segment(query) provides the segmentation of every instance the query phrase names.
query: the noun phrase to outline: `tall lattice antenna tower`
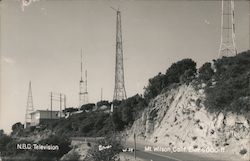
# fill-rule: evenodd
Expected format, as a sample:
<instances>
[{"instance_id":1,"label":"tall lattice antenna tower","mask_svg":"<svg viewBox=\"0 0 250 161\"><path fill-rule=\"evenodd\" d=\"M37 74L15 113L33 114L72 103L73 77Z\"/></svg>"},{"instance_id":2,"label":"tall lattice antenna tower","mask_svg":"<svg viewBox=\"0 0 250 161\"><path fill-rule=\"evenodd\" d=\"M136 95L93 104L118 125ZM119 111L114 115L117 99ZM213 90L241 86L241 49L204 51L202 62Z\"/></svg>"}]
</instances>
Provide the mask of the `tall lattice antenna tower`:
<instances>
[{"instance_id":1,"label":"tall lattice antenna tower","mask_svg":"<svg viewBox=\"0 0 250 161\"><path fill-rule=\"evenodd\" d=\"M34 112L33 102L32 91L31 86L31 82L30 80L29 85L28 96L26 109L25 122L25 127L28 127L30 125L31 121L31 113Z\"/></svg>"},{"instance_id":2,"label":"tall lattice antenna tower","mask_svg":"<svg viewBox=\"0 0 250 161\"><path fill-rule=\"evenodd\" d=\"M81 106L88 103L88 99L87 84L87 71L85 71L85 82L83 79L83 61L82 52L82 48L81 50L81 78L79 84L79 108L81 108Z\"/></svg>"},{"instance_id":3,"label":"tall lattice antenna tower","mask_svg":"<svg viewBox=\"0 0 250 161\"><path fill-rule=\"evenodd\" d=\"M88 90L87 86L88 88L87 79L87 70L85 70L85 82L84 95L84 101L86 105L88 102Z\"/></svg>"},{"instance_id":4,"label":"tall lattice antenna tower","mask_svg":"<svg viewBox=\"0 0 250 161\"><path fill-rule=\"evenodd\" d=\"M125 88L124 74L123 59L123 55L122 38L121 20L121 13L118 8L117 13L116 31L116 56L115 73L115 84L113 100L122 100L127 98Z\"/></svg>"},{"instance_id":5,"label":"tall lattice antenna tower","mask_svg":"<svg viewBox=\"0 0 250 161\"><path fill-rule=\"evenodd\" d=\"M235 41L235 23L234 18L235 14L234 9L234 0L222 0L221 17L221 40L219 52L219 58L223 57L224 56L232 56L237 54L236 46Z\"/></svg>"},{"instance_id":6,"label":"tall lattice antenna tower","mask_svg":"<svg viewBox=\"0 0 250 161\"><path fill-rule=\"evenodd\" d=\"M249 36L248 34L249 40L249 51L250 49L250 0L249 1L249 7L248 11L249 21L248 19L249 23Z\"/></svg>"}]
</instances>

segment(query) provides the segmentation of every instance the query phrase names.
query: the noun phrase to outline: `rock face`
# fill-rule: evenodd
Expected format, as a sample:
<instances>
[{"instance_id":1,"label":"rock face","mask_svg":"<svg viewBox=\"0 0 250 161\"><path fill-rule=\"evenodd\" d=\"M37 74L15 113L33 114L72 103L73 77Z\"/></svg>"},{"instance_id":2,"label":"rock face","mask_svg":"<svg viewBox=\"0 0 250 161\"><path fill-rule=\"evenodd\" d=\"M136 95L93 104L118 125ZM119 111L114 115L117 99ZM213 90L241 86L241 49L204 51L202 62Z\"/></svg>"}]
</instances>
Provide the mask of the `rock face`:
<instances>
[{"instance_id":1,"label":"rock face","mask_svg":"<svg viewBox=\"0 0 250 161\"><path fill-rule=\"evenodd\" d=\"M169 146L173 148L187 148L190 150L204 149L210 151L214 150L223 151L234 154L240 155L244 159L249 159L250 133L249 121L246 116L229 113L217 112L219 113L211 113L206 110L203 103L205 97L204 90L196 90L191 86L182 85L182 86L157 96L154 100L151 101L148 108L144 112L141 118L136 121L130 131L135 131L139 138L144 139L152 143L157 143L158 145Z\"/></svg>"}]
</instances>

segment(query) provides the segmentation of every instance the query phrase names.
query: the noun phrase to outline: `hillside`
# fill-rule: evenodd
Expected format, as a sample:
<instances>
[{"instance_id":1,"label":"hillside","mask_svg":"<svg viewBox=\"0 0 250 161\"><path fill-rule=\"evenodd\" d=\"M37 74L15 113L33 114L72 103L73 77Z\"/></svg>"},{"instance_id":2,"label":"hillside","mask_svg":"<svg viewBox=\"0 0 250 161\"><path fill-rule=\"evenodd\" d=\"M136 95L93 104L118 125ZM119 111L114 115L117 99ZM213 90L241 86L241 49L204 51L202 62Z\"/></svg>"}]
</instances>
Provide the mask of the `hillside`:
<instances>
[{"instance_id":1,"label":"hillside","mask_svg":"<svg viewBox=\"0 0 250 161\"><path fill-rule=\"evenodd\" d=\"M206 63L200 68L195 76L187 81L181 81L182 75L173 83L165 86L156 96L151 99L148 106L143 112L141 117L135 121L129 132L131 134L135 132L140 139L148 142L154 145L159 145L173 148L188 149L187 151L199 151L205 153L204 150L216 150L223 153L223 156L230 156L233 154L243 159L248 160L250 156L250 84L250 52L248 51L233 57L224 58L216 60L212 63ZM169 80L168 69L165 75L160 74L162 79L156 80L162 84L165 80ZM150 88L153 89L152 84L148 84ZM159 78L159 75L154 78Z\"/></svg>"},{"instance_id":2,"label":"hillside","mask_svg":"<svg viewBox=\"0 0 250 161\"><path fill-rule=\"evenodd\" d=\"M230 112L219 112L211 113L206 110L203 103L205 97L204 90L197 91L190 85L182 85L182 86L160 95L150 102L149 106L140 119L136 120L131 129L130 133L135 132L140 139L145 140L155 145L159 145L174 148L185 148L189 149L188 151L207 149L223 150L228 154L233 154L240 155L245 159L249 158L249 147L250 143L249 138L250 133L249 122L249 118L243 115ZM246 154L241 154L246 150Z\"/></svg>"},{"instance_id":3,"label":"hillside","mask_svg":"<svg viewBox=\"0 0 250 161\"><path fill-rule=\"evenodd\" d=\"M114 133L119 134L126 133L131 140L134 132L139 140L138 140L159 146L169 147L173 149L180 149L186 152L201 152L198 154L215 154L215 152L223 152L220 156L227 157L233 156L245 160L249 159L250 155L250 59L250 50L239 54L233 57L225 57L215 60L211 63L204 63L198 70L195 62L191 59L184 59L172 64L164 73L158 73L155 77L150 78L143 95L137 94L125 100L121 101L116 100L112 102L104 101L106 107L102 109L99 101L94 109L94 104L90 104L91 107L84 108L68 117L59 119L37 127L32 127L25 129L21 123L14 124L12 128L13 130L11 137L2 135L5 139L0 140L0 148L9 153L8 149L15 148L16 143L23 139L27 141L43 142L48 140L53 142L59 139L51 137L51 135L63 137L67 140L72 137L111 137ZM82 157L86 155L86 146L79 145L73 148L68 148L70 143L67 142L64 158L73 157L76 153ZM110 104L114 105L114 111L111 116L110 109ZM226 160L234 161L239 159L226 158ZM61 153L55 157L62 157ZM11 155L17 155L11 151ZM31 154L37 156L36 152Z\"/></svg>"}]
</instances>

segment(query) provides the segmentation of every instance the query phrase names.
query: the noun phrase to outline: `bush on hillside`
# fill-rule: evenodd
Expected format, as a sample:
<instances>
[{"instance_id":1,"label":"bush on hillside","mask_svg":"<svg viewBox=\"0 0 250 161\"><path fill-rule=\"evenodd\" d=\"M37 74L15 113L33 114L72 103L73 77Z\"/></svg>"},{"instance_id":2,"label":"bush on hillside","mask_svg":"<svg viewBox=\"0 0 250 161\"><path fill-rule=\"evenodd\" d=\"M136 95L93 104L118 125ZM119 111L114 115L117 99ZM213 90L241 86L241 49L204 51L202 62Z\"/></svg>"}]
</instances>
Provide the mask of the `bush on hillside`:
<instances>
[{"instance_id":1,"label":"bush on hillside","mask_svg":"<svg viewBox=\"0 0 250 161\"><path fill-rule=\"evenodd\" d=\"M84 111L92 111L95 106L95 104L93 103L90 103L82 105L80 109Z\"/></svg>"},{"instance_id":2,"label":"bush on hillside","mask_svg":"<svg viewBox=\"0 0 250 161\"><path fill-rule=\"evenodd\" d=\"M214 80L215 84L212 86L205 89L206 95L205 105L209 110L216 111L231 111L240 113L244 113L244 111L249 111L250 109L249 103L250 95L250 51L239 54L234 57L224 57L215 61L214 66L215 64L216 71L214 74Z\"/></svg>"},{"instance_id":3,"label":"bush on hillside","mask_svg":"<svg viewBox=\"0 0 250 161\"><path fill-rule=\"evenodd\" d=\"M5 134L4 133L2 129L0 136L0 152L2 153L6 153L8 149L7 150L7 145L14 140L9 136Z\"/></svg>"},{"instance_id":4,"label":"bush on hillside","mask_svg":"<svg viewBox=\"0 0 250 161\"><path fill-rule=\"evenodd\" d=\"M191 59L184 59L175 63L174 63L167 69L165 74L160 73L154 77L150 79L149 80L148 86L145 89L144 94L145 100L146 98L147 103L161 93L161 92L174 84L180 83L184 83L189 84L194 78L196 74L197 69L196 68L196 63Z\"/></svg>"},{"instance_id":5,"label":"bush on hillside","mask_svg":"<svg viewBox=\"0 0 250 161\"><path fill-rule=\"evenodd\" d=\"M183 75L180 76L180 82L183 84L184 83L188 85L191 81L192 83L192 80L194 80L196 72L192 71L194 70L189 69L185 71Z\"/></svg>"},{"instance_id":6,"label":"bush on hillside","mask_svg":"<svg viewBox=\"0 0 250 161\"><path fill-rule=\"evenodd\" d=\"M29 150L17 149L17 145L19 144L23 144L28 145L28 144L32 145L35 143L34 141L18 140L13 139L9 138L7 140L5 135L4 138L0 138L0 147L2 148L2 145L4 148L0 149L1 153L5 158L6 156L6 161L8 161L17 160L14 158L21 158L28 161L31 160L35 161L48 160L54 161L60 159L63 155L67 153L71 150L70 146L70 142L66 137L60 136L51 135L46 139L40 141L36 144L47 145L54 145L54 146L58 145L60 149L56 150L37 150L33 149L33 148Z\"/></svg>"},{"instance_id":7,"label":"bush on hillside","mask_svg":"<svg viewBox=\"0 0 250 161\"><path fill-rule=\"evenodd\" d=\"M77 108L69 107L71 108L67 108L63 110L63 113L67 113L67 112L71 113L79 110Z\"/></svg>"},{"instance_id":8,"label":"bush on hillside","mask_svg":"<svg viewBox=\"0 0 250 161\"><path fill-rule=\"evenodd\" d=\"M114 108L115 107L119 106L122 102L123 101L117 100L113 100L112 105L113 103Z\"/></svg>"},{"instance_id":9,"label":"bush on hillside","mask_svg":"<svg viewBox=\"0 0 250 161\"><path fill-rule=\"evenodd\" d=\"M103 139L98 141L96 145L95 143L91 148L88 153L89 153L90 157L93 161L118 161L119 159L119 153L122 151L121 138L119 138L114 136L112 137Z\"/></svg>"},{"instance_id":10,"label":"bush on hillside","mask_svg":"<svg viewBox=\"0 0 250 161\"><path fill-rule=\"evenodd\" d=\"M116 104L113 111L112 115L109 113L97 110L98 111L84 111L81 113L75 114L65 119L56 120L48 126L49 129L59 135L74 136L83 136L88 137L88 136L92 137L105 136L112 134L114 130L117 132L124 130L124 127L131 126L136 119L139 118L143 110L147 106L146 102L142 97L142 96L138 94L125 100L119 101L115 101L112 103ZM103 104L107 104L106 100Z\"/></svg>"},{"instance_id":11,"label":"bush on hillside","mask_svg":"<svg viewBox=\"0 0 250 161\"><path fill-rule=\"evenodd\" d=\"M111 105L111 103L110 102L106 100L102 100L102 101L97 102L97 107L105 106L110 107Z\"/></svg>"},{"instance_id":12,"label":"bush on hillside","mask_svg":"<svg viewBox=\"0 0 250 161\"><path fill-rule=\"evenodd\" d=\"M109 133L110 129L110 124L108 124L110 121L110 114L102 112L103 111L91 111L87 112L83 111L83 112L76 114L72 115L66 119L63 119L57 120L49 125L48 128L52 131L56 133L58 135L65 135L70 137L73 136L77 137L78 136L89 136L93 137L105 135Z\"/></svg>"},{"instance_id":13,"label":"bush on hillside","mask_svg":"<svg viewBox=\"0 0 250 161\"><path fill-rule=\"evenodd\" d=\"M24 125L19 122L18 122L13 125L12 126L12 131L11 135L22 135L22 134L24 131Z\"/></svg>"},{"instance_id":14,"label":"bush on hillside","mask_svg":"<svg viewBox=\"0 0 250 161\"><path fill-rule=\"evenodd\" d=\"M145 89L144 94L144 96L148 103L150 100L150 99L154 98L159 94L160 94L163 89L167 86L166 77L164 74L160 73L157 73L159 74L154 77L149 79L148 85Z\"/></svg>"},{"instance_id":15,"label":"bush on hillside","mask_svg":"<svg viewBox=\"0 0 250 161\"><path fill-rule=\"evenodd\" d=\"M2 129L0 129L0 138L3 134L4 136L4 130Z\"/></svg>"},{"instance_id":16,"label":"bush on hillside","mask_svg":"<svg viewBox=\"0 0 250 161\"><path fill-rule=\"evenodd\" d=\"M198 79L202 84L203 82L206 83L213 78L214 72L212 68L212 67L211 63L207 62L203 64L199 69L198 73L199 73Z\"/></svg>"},{"instance_id":17,"label":"bush on hillside","mask_svg":"<svg viewBox=\"0 0 250 161\"><path fill-rule=\"evenodd\" d=\"M141 96L137 94L137 95L131 97L127 99L122 101L120 105L114 110L113 117L117 130L122 130L126 127L124 126L131 126L136 119L140 117L141 113L142 110L146 108L147 105L145 99L141 98L143 97Z\"/></svg>"},{"instance_id":18,"label":"bush on hillside","mask_svg":"<svg viewBox=\"0 0 250 161\"><path fill-rule=\"evenodd\" d=\"M59 149L57 150L50 150L34 151L35 155L39 157L37 158L53 158L57 159L61 158L64 154L68 153L71 149L70 144L71 144L70 140L66 137L65 136L61 136L51 135L46 139L39 141L38 144L44 145L48 144L49 145L58 145L59 147Z\"/></svg>"},{"instance_id":19,"label":"bush on hillside","mask_svg":"<svg viewBox=\"0 0 250 161\"><path fill-rule=\"evenodd\" d=\"M180 81L181 76L182 76L186 73L187 76L189 77L193 77L196 73L197 69L196 68L196 63L191 59L184 59L182 60L172 64L166 71L166 77L168 84L179 83L180 83L181 79Z\"/></svg>"}]
</instances>

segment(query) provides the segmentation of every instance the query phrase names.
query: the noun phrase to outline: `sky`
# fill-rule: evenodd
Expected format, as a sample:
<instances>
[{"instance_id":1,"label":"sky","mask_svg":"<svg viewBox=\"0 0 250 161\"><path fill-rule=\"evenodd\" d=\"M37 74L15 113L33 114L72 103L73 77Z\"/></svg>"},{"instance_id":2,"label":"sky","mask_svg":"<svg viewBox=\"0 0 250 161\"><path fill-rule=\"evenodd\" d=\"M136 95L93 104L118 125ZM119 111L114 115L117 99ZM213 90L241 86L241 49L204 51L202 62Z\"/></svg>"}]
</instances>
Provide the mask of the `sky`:
<instances>
[{"instance_id":1,"label":"sky","mask_svg":"<svg viewBox=\"0 0 250 161\"><path fill-rule=\"evenodd\" d=\"M175 0L118 0L114 1L106 0L36 0L22 10L21 2L17 0L3 0L0 5L0 24L0 91L0 128L9 133L12 125L19 121L24 123L28 92L29 81L31 81L34 106L35 109L48 109L50 105L49 92L55 92L67 94L67 107L76 107L79 103L80 57L81 48L83 49L84 69L88 71L88 83L89 101L94 103L100 100L101 94L101 88L103 88L103 99L111 101L113 96L114 87L116 14L112 7L121 9L125 81L125 86L128 98L138 93L143 94L143 89L147 84L149 79L160 72L164 73L172 63L185 58L192 58L199 65L217 58L220 42L220 24L221 2L214 0ZM248 1L235 1L236 45L239 52L249 50L249 8ZM54 110L59 110L59 104L55 104Z\"/></svg>"}]
</instances>

